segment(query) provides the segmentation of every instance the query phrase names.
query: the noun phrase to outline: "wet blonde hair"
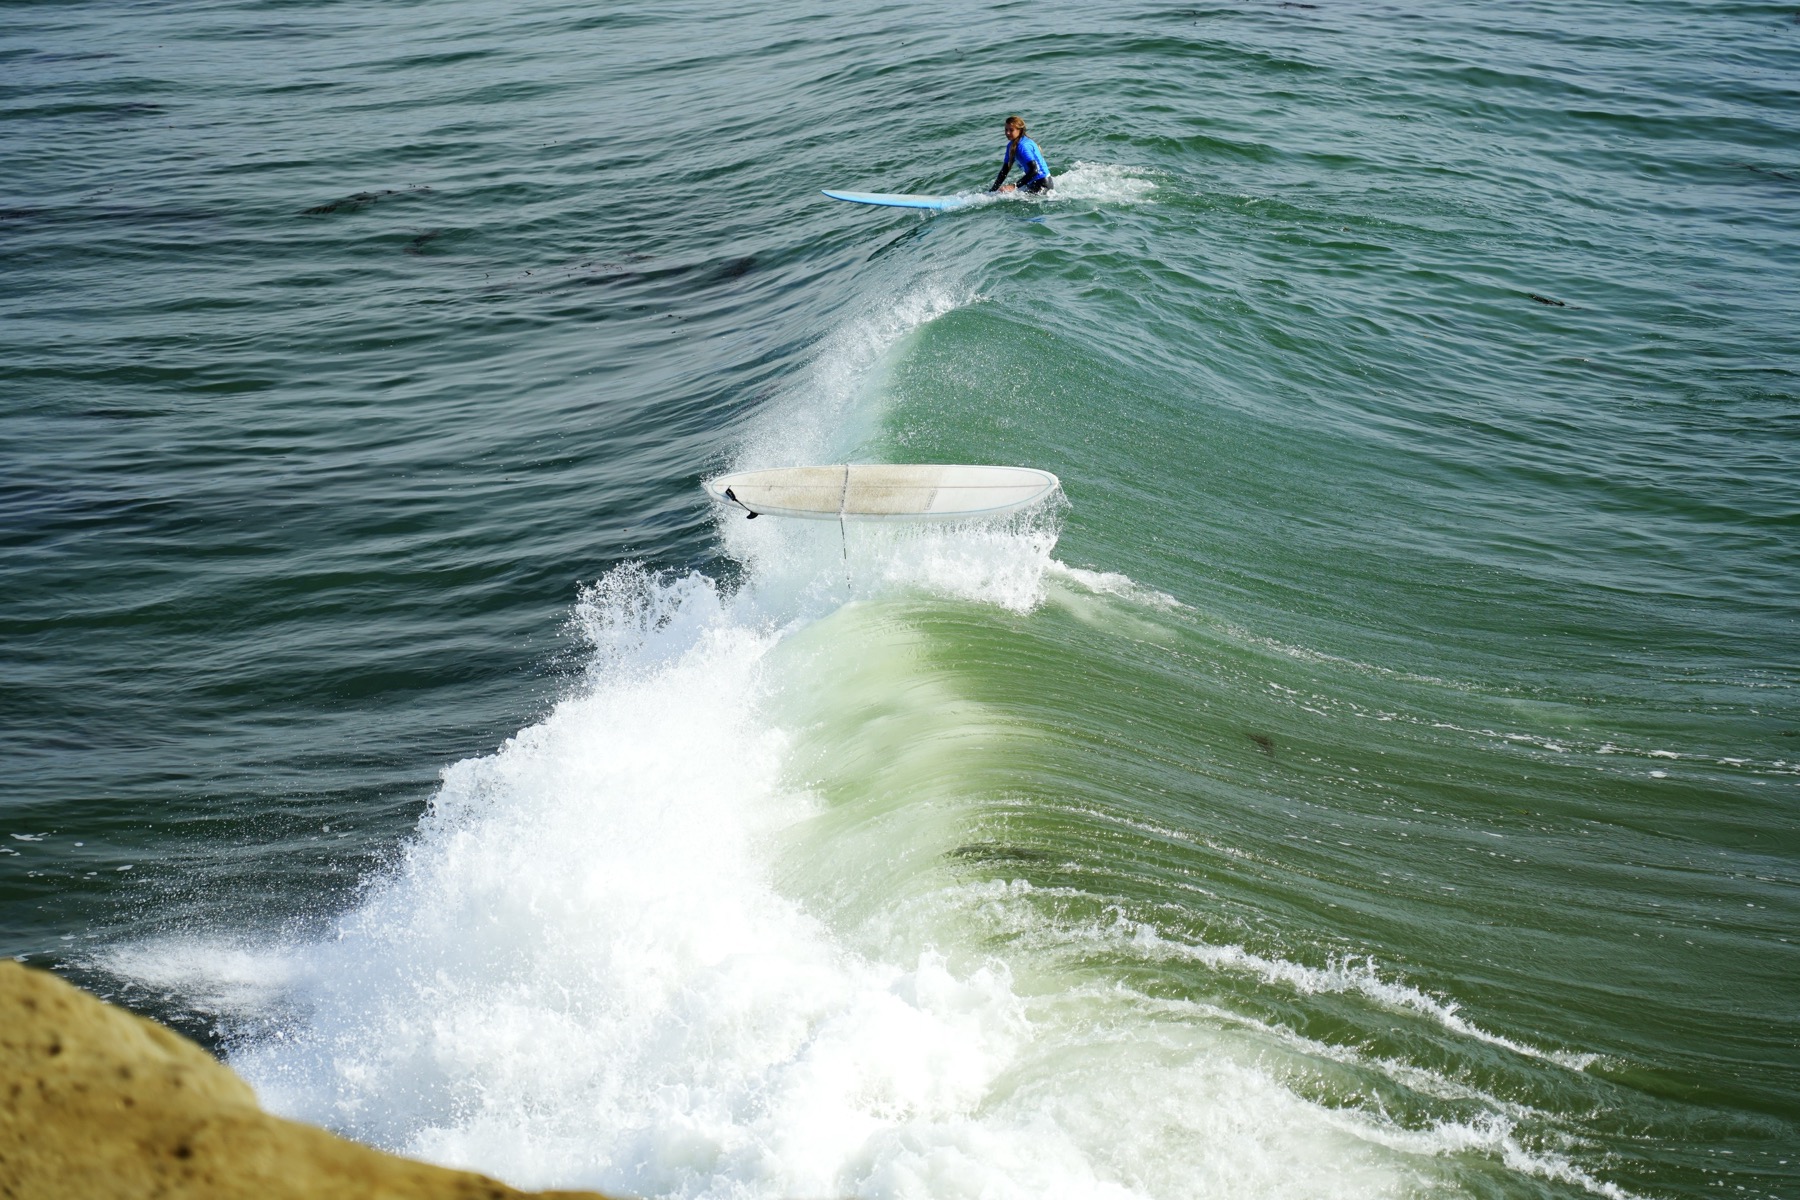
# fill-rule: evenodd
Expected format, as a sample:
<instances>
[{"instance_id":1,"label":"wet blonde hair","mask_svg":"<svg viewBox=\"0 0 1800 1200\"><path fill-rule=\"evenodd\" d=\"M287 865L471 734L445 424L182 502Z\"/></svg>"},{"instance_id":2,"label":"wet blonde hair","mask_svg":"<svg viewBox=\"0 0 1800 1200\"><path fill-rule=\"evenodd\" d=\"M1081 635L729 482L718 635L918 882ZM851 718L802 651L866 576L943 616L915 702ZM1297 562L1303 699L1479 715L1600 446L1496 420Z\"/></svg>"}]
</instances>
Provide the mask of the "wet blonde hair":
<instances>
[{"instance_id":1,"label":"wet blonde hair","mask_svg":"<svg viewBox=\"0 0 1800 1200\"><path fill-rule=\"evenodd\" d=\"M1021 117L1017 115L1010 115L1005 119L1004 128L1009 131L1015 128L1019 130L1021 134L1025 133L1027 128L1025 120Z\"/></svg>"}]
</instances>

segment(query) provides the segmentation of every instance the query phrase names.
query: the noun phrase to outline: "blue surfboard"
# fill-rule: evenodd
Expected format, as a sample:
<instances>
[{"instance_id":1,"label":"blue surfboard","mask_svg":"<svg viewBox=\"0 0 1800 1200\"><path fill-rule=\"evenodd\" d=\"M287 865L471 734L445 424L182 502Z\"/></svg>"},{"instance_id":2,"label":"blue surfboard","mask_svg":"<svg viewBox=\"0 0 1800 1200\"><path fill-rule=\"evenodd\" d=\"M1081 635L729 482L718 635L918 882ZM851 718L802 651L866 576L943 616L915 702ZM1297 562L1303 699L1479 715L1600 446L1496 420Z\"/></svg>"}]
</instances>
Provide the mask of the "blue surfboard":
<instances>
[{"instance_id":1,"label":"blue surfboard","mask_svg":"<svg viewBox=\"0 0 1800 1200\"><path fill-rule=\"evenodd\" d=\"M868 205L942 211L963 207L975 202L974 197L958 196L937 196L910 194L868 193L832 190L823 190L823 195L837 200Z\"/></svg>"}]
</instances>

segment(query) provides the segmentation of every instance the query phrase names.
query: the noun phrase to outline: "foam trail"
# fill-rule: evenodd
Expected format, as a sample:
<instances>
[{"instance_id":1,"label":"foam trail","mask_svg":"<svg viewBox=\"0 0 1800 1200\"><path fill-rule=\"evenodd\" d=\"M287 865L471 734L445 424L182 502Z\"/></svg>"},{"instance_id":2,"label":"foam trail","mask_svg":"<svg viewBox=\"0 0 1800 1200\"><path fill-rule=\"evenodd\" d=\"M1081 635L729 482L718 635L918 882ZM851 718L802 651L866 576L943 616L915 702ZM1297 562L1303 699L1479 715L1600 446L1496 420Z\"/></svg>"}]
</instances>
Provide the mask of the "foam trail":
<instances>
[{"instance_id":1,"label":"foam trail","mask_svg":"<svg viewBox=\"0 0 1800 1200\"><path fill-rule=\"evenodd\" d=\"M1118 930L1148 957L1187 957L1217 968L1247 971L1269 982L1284 984L1304 993L1357 993L1392 1009L1409 1011L1428 1018L1447 1030L1526 1057L1552 1062L1572 1070L1584 1070L1598 1060L1598 1055L1547 1051L1482 1029L1462 1016L1456 1003L1434 997L1413 986L1384 978L1370 958L1337 958L1324 967L1312 967L1255 954L1239 946L1175 941L1164 937L1146 924L1121 920Z\"/></svg>"},{"instance_id":2,"label":"foam trail","mask_svg":"<svg viewBox=\"0 0 1800 1200\"><path fill-rule=\"evenodd\" d=\"M1199 963L1215 970L1247 974L1303 994L1357 994L1389 1010L1415 1014L1454 1034L1573 1071L1583 1071L1599 1060L1599 1055L1547 1050L1485 1030L1463 1016L1457 1003L1433 996L1417 987L1385 977L1371 958L1336 957L1320 968L1260 954L1238 945L1182 940L1165 935L1149 923L1132 919L1115 908L1108 919L1072 925L1049 921L1031 907L1015 904L997 906L991 901L979 906L996 928L1034 948L1052 954L1072 946L1104 946L1145 962L1183 960ZM1014 897L1036 890L1022 881L1014 881L1007 891Z\"/></svg>"},{"instance_id":3,"label":"foam trail","mask_svg":"<svg viewBox=\"0 0 1800 1200\"><path fill-rule=\"evenodd\" d=\"M1055 196L1060 199L1089 200L1112 205L1140 203L1150 200L1156 190L1155 173L1142 167L1075 161L1066 172L1055 174Z\"/></svg>"},{"instance_id":4,"label":"foam trail","mask_svg":"<svg viewBox=\"0 0 1800 1200\"><path fill-rule=\"evenodd\" d=\"M1169 611L1188 607L1174 597L1160 591L1140 585L1122 573L1094 571L1054 562L1046 569L1052 577L1074 583L1091 594L1116 597L1148 608Z\"/></svg>"}]
</instances>

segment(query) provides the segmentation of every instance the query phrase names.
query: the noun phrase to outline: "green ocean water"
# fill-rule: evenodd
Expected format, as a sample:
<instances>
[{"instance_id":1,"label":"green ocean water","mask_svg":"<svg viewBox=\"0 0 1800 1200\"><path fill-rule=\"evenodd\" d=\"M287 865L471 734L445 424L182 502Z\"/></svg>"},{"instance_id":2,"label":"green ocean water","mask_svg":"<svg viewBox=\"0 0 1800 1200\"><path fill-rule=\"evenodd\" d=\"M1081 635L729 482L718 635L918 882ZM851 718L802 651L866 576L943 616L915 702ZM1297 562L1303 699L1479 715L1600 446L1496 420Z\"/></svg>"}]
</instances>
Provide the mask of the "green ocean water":
<instances>
[{"instance_id":1,"label":"green ocean water","mask_svg":"<svg viewBox=\"0 0 1800 1200\"><path fill-rule=\"evenodd\" d=\"M206 1039L276 1108L376 1144L536 1185L684 1196L1800 1197L1800 22L1791 6L1744 3L997 5L139 4L9 4L0 36L0 947ZM998 526L904 530L751 522L710 507L697 483L724 468L844 461L1029 463L1060 475L1067 504ZM1055 199L997 201L934 217L834 204L818 188L973 193L993 178L1007 113L1025 113L1059 180Z\"/></svg>"}]
</instances>

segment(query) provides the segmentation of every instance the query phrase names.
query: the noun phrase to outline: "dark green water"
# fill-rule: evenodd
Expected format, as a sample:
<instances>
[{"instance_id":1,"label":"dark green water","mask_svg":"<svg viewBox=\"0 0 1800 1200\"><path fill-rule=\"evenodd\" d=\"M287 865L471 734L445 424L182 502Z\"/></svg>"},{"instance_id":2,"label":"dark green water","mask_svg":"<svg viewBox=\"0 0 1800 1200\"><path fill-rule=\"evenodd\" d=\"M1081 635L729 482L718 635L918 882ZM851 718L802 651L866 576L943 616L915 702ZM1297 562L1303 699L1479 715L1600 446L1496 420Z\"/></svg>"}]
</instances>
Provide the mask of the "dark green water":
<instances>
[{"instance_id":1,"label":"dark green water","mask_svg":"<svg viewBox=\"0 0 1800 1200\"><path fill-rule=\"evenodd\" d=\"M0 817L0 946L208 1039L283 1113L516 1182L683 1196L1800 1197L1800 19L1771 3L1645 3L768 6L224 3L14 3L0 32ZM709 508L697 481L723 468L842 460L1026 462L1062 476L1068 507L998 528L883 531L744 521ZM1057 196L925 217L833 204L817 188L970 192L990 180L1008 112L1024 112L1060 179Z\"/></svg>"}]
</instances>

